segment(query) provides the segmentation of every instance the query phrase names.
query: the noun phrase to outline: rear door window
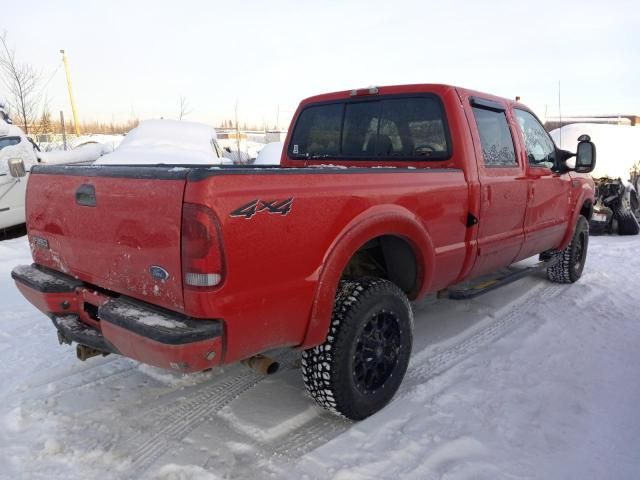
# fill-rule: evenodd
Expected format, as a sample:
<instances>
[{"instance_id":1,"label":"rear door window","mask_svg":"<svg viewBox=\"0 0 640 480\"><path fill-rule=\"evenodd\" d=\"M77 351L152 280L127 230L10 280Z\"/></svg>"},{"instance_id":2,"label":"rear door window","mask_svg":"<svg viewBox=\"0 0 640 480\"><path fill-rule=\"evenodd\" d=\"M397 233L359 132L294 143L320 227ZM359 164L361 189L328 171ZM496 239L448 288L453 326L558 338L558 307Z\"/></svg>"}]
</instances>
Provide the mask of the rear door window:
<instances>
[{"instance_id":1,"label":"rear door window","mask_svg":"<svg viewBox=\"0 0 640 480\"><path fill-rule=\"evenodd\" d=\"M448 156L449 144L445 127L444 116L441 105L432 98L398 98L383 101L383 118L379 134L392 145L391 154L395 156L419 159L442 158Z\"/></svg>"},{"instance_id":2,"label":"rear door window","mask_svg":"<svg viewBox=\"0 0 640 480\"><path fill-rule=\"evenodd\" d=\"M426 96L422 97L379 98L310 106L304 109L297 120L289 148L290 157L302 159L309 158L363 159L380 158L410 160L434 159L439 160L448 158L450 154L450 143L443 109L441 104L435 97Z\"/></svg>"},{"instance_id":3,"label":"rear door window","mask_svg":"<svg viewBox=\"0 0 640 480\"><path fill-rule=\"evenodd\" d=\"M473 112L479 132L484 162L487 167L512 167L517 166L516 157L512 137L504 111L496 111L473 106Z\"/></svg>"}]
</instances>

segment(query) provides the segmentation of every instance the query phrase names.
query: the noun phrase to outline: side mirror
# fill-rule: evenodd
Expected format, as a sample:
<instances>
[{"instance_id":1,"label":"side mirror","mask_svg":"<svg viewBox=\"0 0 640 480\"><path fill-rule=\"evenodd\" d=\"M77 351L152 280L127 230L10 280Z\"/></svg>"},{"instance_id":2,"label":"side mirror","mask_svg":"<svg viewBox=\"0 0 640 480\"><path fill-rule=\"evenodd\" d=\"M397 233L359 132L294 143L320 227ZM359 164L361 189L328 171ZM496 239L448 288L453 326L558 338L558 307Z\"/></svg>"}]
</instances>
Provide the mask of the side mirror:
<instances>
[{"instance_id":1,"label":"side mirror","mask_svg":"<svg viewBox=\"0 0 640 480\"><path fill-rule=\"evenodd\" d=\"M227 153L231 153L231 151L230 147L226 146L228 147L224 147L224 149Z\"/></svg>"},{"instance_id":2,"label":"side mirror","mask_svg":"<svg viewBox=\"0 0 640 480\"><path fill-rule=\"evenodd\" d=\"M588 135L581 135L578 139L579 142L577 148L575 167L575 171L578 173L589 173L594 170L596 163L596 149L594 144Z\"/></svg>"},{"instance_id":3,"label":"side mirror","mask_svg":"<svg viewBox=\"0 0 640 480\"><path fill-rule=\"evenodd\" d=\"M26 171L24 163L22 159L17 158L13 158L8 160L9 174L14 178L21 178L26 176Z\"/></svg>"}]
</instances>

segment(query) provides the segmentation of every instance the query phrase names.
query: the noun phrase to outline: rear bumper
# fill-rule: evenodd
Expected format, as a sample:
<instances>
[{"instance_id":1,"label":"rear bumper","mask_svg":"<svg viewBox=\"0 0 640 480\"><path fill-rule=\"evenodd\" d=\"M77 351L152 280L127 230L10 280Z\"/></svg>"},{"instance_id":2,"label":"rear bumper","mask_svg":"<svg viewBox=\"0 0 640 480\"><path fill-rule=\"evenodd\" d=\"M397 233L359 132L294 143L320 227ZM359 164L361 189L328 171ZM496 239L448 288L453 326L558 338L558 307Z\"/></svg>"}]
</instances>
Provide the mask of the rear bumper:
<instances>
[{"instance_id":1,"label":"rear bumper","mask_svg":"<svg viewBox=\"0 0 640 480\"><path fill-rule=\"evenodd\" d=\"M117 353L154 366L186 372L200 371L222 363L224 326L222 320L204 320L194 319L129 298L100 292L78 280L66 275L34 265L15 267L11 274L20 292L34 305L51 318L63 340L75 342L108 353Z\"/></svg>"}]
</instances>

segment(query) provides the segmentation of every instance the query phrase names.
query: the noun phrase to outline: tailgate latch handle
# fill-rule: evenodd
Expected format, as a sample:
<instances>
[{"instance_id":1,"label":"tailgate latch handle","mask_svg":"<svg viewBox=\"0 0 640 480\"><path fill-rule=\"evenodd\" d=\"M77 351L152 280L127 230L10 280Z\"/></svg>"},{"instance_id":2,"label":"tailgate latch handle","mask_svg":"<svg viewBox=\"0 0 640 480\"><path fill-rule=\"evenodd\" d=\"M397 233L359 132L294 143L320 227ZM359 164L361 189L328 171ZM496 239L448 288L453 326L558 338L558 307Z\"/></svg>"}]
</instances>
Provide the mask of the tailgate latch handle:
<instances>
[{"instance_id":1,"label":"tailgate latch handle","mask_svg":"<svg viewBox=\"0 0 640 480\"><path fill-rule=\"evenodd\" d=\"M82 184L77 188L75 195L76 199L76 203L83 206L94 207L96 206L96 198L95 189L94 185L88 184Z\"/></svg>"}]
</instances>

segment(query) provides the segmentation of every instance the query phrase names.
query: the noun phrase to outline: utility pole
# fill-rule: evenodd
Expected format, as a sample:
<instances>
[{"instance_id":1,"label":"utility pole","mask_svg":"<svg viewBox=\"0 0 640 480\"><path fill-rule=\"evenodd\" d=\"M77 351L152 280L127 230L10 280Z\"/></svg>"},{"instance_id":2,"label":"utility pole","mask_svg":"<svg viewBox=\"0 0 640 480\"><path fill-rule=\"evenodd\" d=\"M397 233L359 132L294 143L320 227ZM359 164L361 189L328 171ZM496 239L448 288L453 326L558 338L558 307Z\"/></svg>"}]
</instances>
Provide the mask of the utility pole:
<instances>
[{"instance_id":1,"label":"utility pole","mask_svg":"<svg viewBox=\"0 0 640 480\"><path fill-rule=\"evenodd\" d=\"M62 133L63 141L63 145L65 152L67 149L66 132L65 128L64 115L62 110L60 110L60 118Z\"/></svg>"},{"instance_id":2,"label":"utility pole","mask_svg":"<svg viewBox=\"0 0 640 480\"><path fill-rule=\"evenodd\" d=\"M74 123L75 132L78 137L80 135L80 131L78 118L76 106L73 94L72 85L69 67L67 57L65 53L65 50L61 49L60 52L62 55L63 62L65 67L69 95L72 111Z\"/></svg>"}]
</instances>

